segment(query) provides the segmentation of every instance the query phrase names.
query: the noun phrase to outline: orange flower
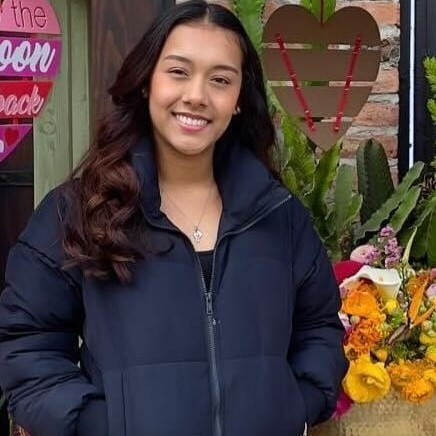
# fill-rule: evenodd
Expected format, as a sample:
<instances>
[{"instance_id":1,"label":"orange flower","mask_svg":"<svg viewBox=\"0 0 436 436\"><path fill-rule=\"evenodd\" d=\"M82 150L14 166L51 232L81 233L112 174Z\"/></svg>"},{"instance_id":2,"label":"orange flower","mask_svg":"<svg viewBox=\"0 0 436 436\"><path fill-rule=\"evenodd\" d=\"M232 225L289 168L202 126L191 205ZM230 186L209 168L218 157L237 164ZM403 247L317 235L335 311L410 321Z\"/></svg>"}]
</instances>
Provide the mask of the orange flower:
<instances>
[{"instance_id":1,"label":"orange flower","mask_svg":"<svg viewBox=\"0 0 436 436\"><path fill-rule=\"evenodd\" d=\"M368 318L373 317L380 318L381 312L377 299L377 291L375 285L374 285L365 281L359 281L354 284L350 285L349 290L342 304L342 311L348 314Z\"/></svg>"},{"instance_id":2,"label":"orange flower","mask_svg":"<svg viewBox=\"0 0 436 436\"><path fill-rule=\"evenodd\" d=\"M398 363L394 363L390 364L387 368L389 374L391 378L392 384L397 388L402 388L413 381L419 378L419 370L415 365L410 362L401 361Z\"/></svg>"},{"instance_id":3,"label":"orange flower","mask_svg":"<svg viewBox=\"0 0 436 436\"><path fill-rule=\"evenodd\" d=\"M403 397L407 400L414 403L422 403L428 400L432 397L434 389L432 384L430 381L423 378L418 379L413 381L409 383L403 388L402 393Z\"/></svg>"},{"instance_id":4,"label":"orange flower","mask_svg":"<svg viewBox=\"0 0 436 436\"><path fill-rule=\"evenodd\" d=\"M347 338L346 347L347 351L353 352L357 355L368 354L373 347L382 339L382 335L379 322L375 319L362 319L352 330Z\"/></svg>"},{"instance_id":5,"label":"orange flower","mask_svg":"<svg viewBox=\"0 0 436 436\"><path fill-rule=\"evenodd\" d=\"M408 282L407 287L408 292L412 295L412 300L409 307L408 316L412 323L415 323L415 319L417 318L420 306L423 299L424 293L429 282L430 276L428 272L420 274L413 278Z\"/></svg>"},{"instance_id":6,"label":"orange flower","mask_svg":"<svg viewBox=\"0 0 436 436\"><path fill-rule=\"evenodd\" d=\"M406 288L412 297L413 296L418 292L419 294L423 288L425 289L426 285L430 278L430 272L426 271L418 274L408 280L406 287Z\"/></svg>"}]
</instances>

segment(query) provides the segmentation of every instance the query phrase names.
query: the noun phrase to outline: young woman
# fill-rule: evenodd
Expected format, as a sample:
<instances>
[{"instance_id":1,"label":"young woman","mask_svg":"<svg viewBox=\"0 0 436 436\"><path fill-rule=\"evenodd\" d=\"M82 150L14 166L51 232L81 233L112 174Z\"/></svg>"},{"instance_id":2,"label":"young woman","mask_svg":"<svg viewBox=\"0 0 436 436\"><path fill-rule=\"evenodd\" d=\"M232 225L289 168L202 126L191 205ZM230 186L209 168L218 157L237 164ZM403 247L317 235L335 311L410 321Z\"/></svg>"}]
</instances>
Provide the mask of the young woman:
<instances>
[{"instance_id":1,"label":"young woman","mask_svg":"<svg viewBox=\"0 0 436 436\"><path fill-rule=\"evenodd\" d=\"M0 302L0 385L7 392L11 416L34 436L302 436L308 426L328 418L333 411L339 386L347 366L342 349L343 330L337 314L340 300L328 258L304 208L281 184L270 165L275 132L268 113L260 61L239 21L225 8L198 0L180 4L156 21L125 61L110 92L115 109L101 125L89 153L68 183L50 193L41 203L10 255L7 271L7 285ZM78 349L78 336L84 340Z\"/></svg>"}]
</instances>

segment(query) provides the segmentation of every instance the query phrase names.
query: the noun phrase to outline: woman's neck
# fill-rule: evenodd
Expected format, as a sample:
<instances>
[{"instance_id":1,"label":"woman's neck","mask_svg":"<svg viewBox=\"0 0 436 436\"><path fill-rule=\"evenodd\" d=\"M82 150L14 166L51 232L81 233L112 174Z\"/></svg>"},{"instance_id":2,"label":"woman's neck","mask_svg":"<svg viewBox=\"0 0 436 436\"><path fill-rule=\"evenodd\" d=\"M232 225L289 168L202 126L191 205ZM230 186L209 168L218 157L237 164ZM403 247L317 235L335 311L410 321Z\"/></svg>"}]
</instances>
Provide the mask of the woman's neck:
<instances>
[{"instance_id":1,"label":"woman's neck","mask_svg":"<svg viewBox=\"0 0 436 436\"><path fill-rule=\"evenodd\" d=\"M158 168L159 180L159 184L167 190L176 191L190 189L188 190L200 189L210 185L213 174L213 150L209 150L205 153L193 156L187 156L168 149L163 149L157 146L156 156Z\"/></svg>"}]
</instances>

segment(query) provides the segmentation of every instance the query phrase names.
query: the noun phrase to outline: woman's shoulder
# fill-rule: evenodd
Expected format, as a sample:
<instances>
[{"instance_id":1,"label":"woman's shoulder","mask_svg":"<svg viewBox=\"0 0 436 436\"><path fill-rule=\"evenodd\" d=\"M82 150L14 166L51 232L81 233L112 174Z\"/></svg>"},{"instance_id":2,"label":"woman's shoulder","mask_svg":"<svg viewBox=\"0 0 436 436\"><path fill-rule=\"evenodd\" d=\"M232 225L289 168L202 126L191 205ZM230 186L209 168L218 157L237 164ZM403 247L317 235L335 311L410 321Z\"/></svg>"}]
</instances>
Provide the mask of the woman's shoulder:
<instances>
[{"instance_id":1,"label":"woman's shoulder","mask_svg":"<svg viewBox=\"0 0 436 436\"><path fill-rule=\"evenodd\" d=\"M18 242L23 243L27 245L36 251L58 263L62 262L64 258L62 246L63 232L63 228L62 223L64 218L69 212L69 202L70 193L73 187L74 181L68 181L49 191L41 201L32 214L25 228L18 238Z\"/></svg>"}]
</instances>

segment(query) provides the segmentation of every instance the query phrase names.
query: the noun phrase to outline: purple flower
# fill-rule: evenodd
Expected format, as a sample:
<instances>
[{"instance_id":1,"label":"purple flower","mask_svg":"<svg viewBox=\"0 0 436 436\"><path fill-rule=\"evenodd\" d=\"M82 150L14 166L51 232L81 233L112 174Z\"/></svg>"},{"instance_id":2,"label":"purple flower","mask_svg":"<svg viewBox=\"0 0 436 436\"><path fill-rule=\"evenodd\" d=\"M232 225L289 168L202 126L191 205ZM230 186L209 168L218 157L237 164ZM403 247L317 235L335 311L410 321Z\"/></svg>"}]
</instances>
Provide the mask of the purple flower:
<instances>
[{"instance_id":1,"label":"purple flower","mask_svg":"<svg viewBox=\"0 0 436 436\"><path fill-rule=\"evenodd\" d=\"M353 250L350 256L350 260L368 265L369 265L378 260L380 254L379 250L375 246L368 244L357 247Z\"/></svg>"},{"instance_id":2,"label":"purple flower","mask_svg":"<svg viewBox=\"0 0 436 436\"><path fill-rule=\"evenodd\" d=\"M391 238L393 237L395 233L394 229L390 226L386 226L380 230L379 235L383 238Z\"/></svg>"},{"instance_id":3,"label":"purple flower","mask_svg":"<svg viewBox=\"0 0 436 436\"><path fill-rule=\"evenodd\" d=\"M398 253L393 253L386 257L384 264L385 264L385 268L393 268L399 263L401 259L401 255L399 251Z\"/></svg>"}]
</instances>

